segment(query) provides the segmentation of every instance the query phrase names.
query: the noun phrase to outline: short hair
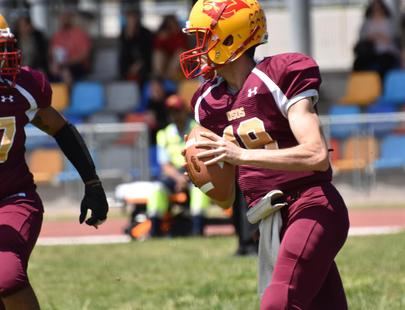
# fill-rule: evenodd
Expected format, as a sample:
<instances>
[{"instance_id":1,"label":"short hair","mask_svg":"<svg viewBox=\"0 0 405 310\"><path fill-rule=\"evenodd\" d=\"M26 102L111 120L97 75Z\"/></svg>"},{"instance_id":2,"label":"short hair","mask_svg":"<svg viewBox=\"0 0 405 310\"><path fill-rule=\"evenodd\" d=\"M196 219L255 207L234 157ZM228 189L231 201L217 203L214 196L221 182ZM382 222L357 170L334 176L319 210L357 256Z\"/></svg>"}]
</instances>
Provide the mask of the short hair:
<instances>
[{"instance_id":1,"label":"short hair","mask_svg":"<svg viewBox=\"0 0 405 310\"><path fill-rule=\"evenodd\" d=\"M256 49L257 46L252 46L254 47L249 48L245 53L247 56L253 60L254 58L255 53Z\"/></svg>"}]
</instances>

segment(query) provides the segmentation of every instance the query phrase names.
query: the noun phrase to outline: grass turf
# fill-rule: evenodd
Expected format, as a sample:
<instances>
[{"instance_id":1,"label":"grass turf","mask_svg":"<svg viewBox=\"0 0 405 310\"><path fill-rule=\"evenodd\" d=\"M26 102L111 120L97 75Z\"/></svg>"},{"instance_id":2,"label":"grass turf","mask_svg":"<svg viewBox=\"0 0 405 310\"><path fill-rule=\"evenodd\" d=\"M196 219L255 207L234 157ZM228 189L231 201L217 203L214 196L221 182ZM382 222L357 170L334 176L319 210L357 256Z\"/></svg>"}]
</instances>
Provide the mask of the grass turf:
<instances>
[{"instance_id":1,"label":"grass turf","mask_svg":"<svg viewBox=\"0 0 405 310\"><path fill-rule=\"evenodd\" d=\"M35 288L43 309L146 309L245 309L258 309L259 304L256 293L256 257L232 257L236 244L235 238L229 237L220 238L151 240L128 244L104 245L37 247L32 256L29 271L32 284ZM351 237L338 257L338 263L346 289L349 301L350 309L405 309L405 233L402 234L385 236Z\"/></svg>"}]
</instances>

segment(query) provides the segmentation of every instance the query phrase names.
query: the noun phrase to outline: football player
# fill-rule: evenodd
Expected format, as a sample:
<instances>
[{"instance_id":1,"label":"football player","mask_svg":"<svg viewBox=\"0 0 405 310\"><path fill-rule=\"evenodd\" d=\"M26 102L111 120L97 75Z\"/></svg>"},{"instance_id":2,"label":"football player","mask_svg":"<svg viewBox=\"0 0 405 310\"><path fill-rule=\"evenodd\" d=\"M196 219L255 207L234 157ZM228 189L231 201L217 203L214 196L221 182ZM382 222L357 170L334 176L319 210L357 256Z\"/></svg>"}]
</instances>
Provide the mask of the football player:
<instances>
[{"instance_id":1,"label":"football player","mask_svg":"<svg viewBox=\"0 0 405 310\"><path fill-rule=\"evenodd\" d=\"M196 121L217 134L203 134L212 141L197 143L202 147L211 149L198 154L202 158L207 157L205 164L210 165L222 161L238 166L238 182L249 205L248 218L260 220L260 242L279 237L278 250L275 254L269 244L259 244L259 291L261 295L261 309L348 309L343 285L334 259L346 240L349 226L347 209L342 198L331 182L332 174L329 162L327 144L322 133L316 107L321 79L318 66L312 58L299 53L288 53L270 56L256 63L254 59L255 48L267 41L267 28L265 15L258 0L198 0L193 7L184 31L195 37L196 46L180 55L181 66L187 79L203 76L207 79L196 92L192 101ZM262 229L278 215L279 219L280 235L264 236ZM274 258L274 266L269 266L268 261Z\"/></svg>"},{"instance_id":2,"label":"football player","mask_svg":"<svg viewBox=\"0 0 405 310\"><path fill-rule=\"evenodd\" d=\"M46 77L41 73L26 67L21 67L21 51L16 48L16 41L4 17L0 15L0 237L0 308L20 310L31 309L39 309L38 301L28 279L27 268L29 257L39 235L43 216L43 206L40 198L37 193L32 174L30 173L25 160L25 149L24 145L26 138L24 126L30 122L53 137L63 152L76 168L85 184L85 193L82 201L79 222L87 224L96 228L106 220L108 210L108 206L105 193L88 150L82 138L73 125L69 123L55 110L51 106L51 99L52 91ZM91 216L86 219L88 210L91 210Z\"/></svg>"}]
</instances>

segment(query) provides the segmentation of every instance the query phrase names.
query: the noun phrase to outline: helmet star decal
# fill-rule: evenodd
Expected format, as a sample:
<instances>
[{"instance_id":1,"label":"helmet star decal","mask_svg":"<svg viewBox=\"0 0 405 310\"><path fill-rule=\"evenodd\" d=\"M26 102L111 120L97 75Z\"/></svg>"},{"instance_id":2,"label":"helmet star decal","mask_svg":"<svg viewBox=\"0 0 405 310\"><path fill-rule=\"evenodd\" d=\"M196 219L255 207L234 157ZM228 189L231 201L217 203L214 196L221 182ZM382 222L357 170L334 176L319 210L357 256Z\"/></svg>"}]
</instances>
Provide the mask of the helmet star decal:
<instances>
[{"instance_id":1,"label":"helmet star decal","mask_svg":"<svg viewBox=\"0 0 405 310\"><path fill-rule=\"evenodd\" d=\"M221 2L217 0L205 0L203 4L204 5L203 9L203 13L207 14L209 16L214 19L217 19L222 5L226 5L226 7L220 16L219 20L222 20L227 19L234 15L234 14L240 10L245 8L249 8L248 4L245 3L245 1L239 0L225 0Z\"/></svg>"}]
</instances>

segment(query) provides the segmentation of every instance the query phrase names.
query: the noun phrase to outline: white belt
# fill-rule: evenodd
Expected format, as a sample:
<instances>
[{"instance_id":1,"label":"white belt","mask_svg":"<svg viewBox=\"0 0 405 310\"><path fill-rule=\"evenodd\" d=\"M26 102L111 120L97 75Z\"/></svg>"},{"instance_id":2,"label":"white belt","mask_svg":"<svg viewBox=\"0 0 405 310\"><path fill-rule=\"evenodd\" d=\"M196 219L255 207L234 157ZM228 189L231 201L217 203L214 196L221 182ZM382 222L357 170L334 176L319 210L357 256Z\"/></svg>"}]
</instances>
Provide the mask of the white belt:
<instances>
[{"instance_id":1,"label":"white belt","mask_svg":"<svg viewBox=\"0 0 405 310\"><path fill-rule=\"evenodd\" d=\"M261 220L266 218L273 213L274 213L283 207L287 205L287 203L279 200L283 195L283 192L279 190L272 190L264 196L261 200L248 210L247 215L248 221L252 224L256 224Z\"/></svg>"},{"instance_id":2,"label":"white belt","mask_svg":"<svg viewBox=\"0 0 405 310\"><path fill-rule=\"evenodd\" d=\"M259 228L260 233L258 259L258 293L261 298L266 288L270 283L276 261L280 244L280 232L282 225L282 218L280 212L277 212L288 203L282 200L283 192L279 190L273 190L267 194L254 206L247 211L247 218L250 223L254 224L260 221Z\"/></svg>"}]
</instances>

